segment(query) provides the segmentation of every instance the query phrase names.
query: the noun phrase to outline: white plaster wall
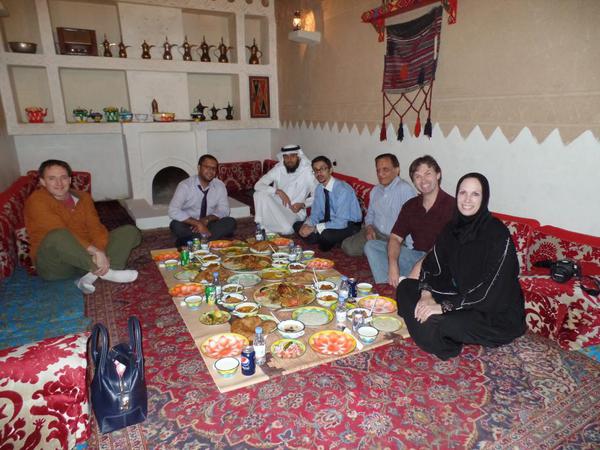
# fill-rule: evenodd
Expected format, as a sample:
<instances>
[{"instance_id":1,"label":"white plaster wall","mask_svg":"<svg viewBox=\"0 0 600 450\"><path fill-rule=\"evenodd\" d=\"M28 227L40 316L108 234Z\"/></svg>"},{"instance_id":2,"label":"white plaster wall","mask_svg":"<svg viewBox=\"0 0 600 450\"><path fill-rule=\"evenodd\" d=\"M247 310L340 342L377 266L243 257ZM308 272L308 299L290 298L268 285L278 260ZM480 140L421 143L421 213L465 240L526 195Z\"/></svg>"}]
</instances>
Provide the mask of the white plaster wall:
<instances>
[{"instance_id":1,"label":"white plaster wall","mask_svg":"<svg viewBox=\"0 0 600 450\"><path fill-rule=\"evenodd\" d=\"M220 162L231 162L251 160L263 160L271 157L271 129L257 129L255 130L235 130L209 131L208 136L208 152L216 156Z\"/></svg>"},{"instance_id":2,"label":"white plaster wall","mask_svg":"<svg viewBox=\"0 0 600 450\"><path fill-rule=\"evenodd\" d=\"M92 175L92 193L95 200L128 198L130 191L122 134L87 134L85 135L63 135L15 136L19 164L21 175L29 170L38 168L40 163L47 159L56 158L67 161L74 170L90 171Z\"/></svg>"},{"instance_id":3,"label":"white plaster wall","mask_svg":"<svg viewBox=\"0 0 600 450\"><path fill-rule=\"evenodd\" d=\"M401 166L401 177L408 179L408 167L414 158L428 153L436 158L443 171L442 188L453 195L458 177L470 171L479 171L488 177L491 187L490 209L509 214L535 218L542 223L596 236L600 236L600 200L597 196L598 188L598 170L600 166L600 144L588 130L568 145L564 145L556 129L540 144L534 139L528 129L524 128L513 142L509 142L498 128L487 141L477 127L465 138L455 129L445 137L438 126L434 127L432 139L411 137L406 128L404 142L395 141L395 132L390 126L386 132L390 140L380 143L378 127L371 135L366 128L360 133L355 126L349 131L345 125L338 131L338 126L312 127L303 124L299 127L284 127L272 133L272 152L276 153L282 145L293 143L301 144L305 152L310 158L323 154L338 162L335 170L375 183L374 157L381 153L392 152L398 156Z\"/></svg>"},{"instance_id":4,"label":"white plaster wall","mask_svg":"<svg viewBox=\"0 0 600 450\"><path fill-rule=\"evenodd\" d=\"M19 177L19 166L14 141L14 137L7 134L5 120L3 112L0 107L0 192L5 190Z\"/></svg>"}]
</instances>

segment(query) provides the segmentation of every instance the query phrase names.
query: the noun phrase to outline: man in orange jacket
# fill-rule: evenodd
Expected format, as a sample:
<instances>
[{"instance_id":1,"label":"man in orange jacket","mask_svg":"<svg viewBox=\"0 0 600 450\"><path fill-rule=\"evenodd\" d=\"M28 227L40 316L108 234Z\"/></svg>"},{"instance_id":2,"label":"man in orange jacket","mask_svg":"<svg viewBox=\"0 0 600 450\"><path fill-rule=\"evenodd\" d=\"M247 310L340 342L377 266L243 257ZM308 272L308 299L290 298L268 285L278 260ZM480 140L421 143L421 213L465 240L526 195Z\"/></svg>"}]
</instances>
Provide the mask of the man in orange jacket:
<instances>
[{"instance_id":1,"label":"man in orange jacket","mask_svg":"<svg viewBox=\"0 0 600 450\"><path fill-rule=\"evenodd\" d=\"M39 275L44 279L53 280L77 277L76 286L86 294L92 294L95 290L94 282L99 278L109 281L122 283L135 281L138 274L136 270L124 270L129 255L132 249L141 242L141 232L133 225L126 225L109 232L100 221L91 196L85 192L70 190L72 171L68 163L58 160L47 160L40 165L39 172L41 186L29 196L25 204L25 223L31 242L31 255Z\"/></svg>"}]
</instances>

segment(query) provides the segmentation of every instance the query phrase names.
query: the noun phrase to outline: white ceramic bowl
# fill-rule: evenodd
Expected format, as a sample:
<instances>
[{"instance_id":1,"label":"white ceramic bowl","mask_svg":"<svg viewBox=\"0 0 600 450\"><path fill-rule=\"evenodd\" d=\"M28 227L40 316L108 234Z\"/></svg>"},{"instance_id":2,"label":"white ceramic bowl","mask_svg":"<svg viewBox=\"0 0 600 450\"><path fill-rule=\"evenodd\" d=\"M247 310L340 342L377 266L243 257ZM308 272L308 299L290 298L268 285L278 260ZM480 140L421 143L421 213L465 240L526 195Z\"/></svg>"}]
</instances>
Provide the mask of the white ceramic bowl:
<instances>
[{"instance_id":1,"label":"white ceramic bowl","mask_svg":"<svg viewBox=\"0 0 600 450\"><path fill-rule=\"evenodd\" d=\"M315 288L319 291L333 291L337 288L336 287L335 283L331 281L320 281L315 284Z\"/></svg>"},{"instance_id":2,"label":"white ceramic bowl","mask_svg":"<svg viewBox=\"0 0 600 450\"><path fill-rule=\"evenodd\" d=\"M233 310L234 314L241 318L251 316L257 315L258 312L261 306L256 303L252 302L243 302L236 305Z\"/></svg>"},{"instance_id":3,"label":"white ceramic bowl","mask_svg":"<svg viewBox=\"0 0 600 450\"><path fill-rule=\"evenodd\" d=\"M304 252L303 250L302 256L303 260L308 260L314 258L315 252L312 250L305 250Z\"/></svg>"},{"instance_id":4,"label":"white ceramic bowl","mask_svg":"<svg viewBox=\"0 0 600 450\"><path fill-rule=\"evenodd\" d=\"M370 317L370 309L360 307L356 307L351 309L347 311L347 316L349 320L352 320L354 314L361 313L363 313L365 318L366 319Z\"/></svg>"},{"instance_id":5,"label":"white ceramic bowl","mask_svg":"<svg viewBox=\"0 0 600 450\"><path fill-rule=\"evenodd\" d=\"M368 283L362 282L357 284L356 289L357 287L357 294L360 296L366 296L370 294L373 288L372 284Z\"/></svg>"},{"instance_id":6,"label":"white ceramic bowl","mask_svg":"<svg viewBox=\"0 0 600 450\"><path fill-rule=\"evenodd\" d=\"M290 264L289 262L288 268L292 273L301 272L305 270L307 266L299 262L291 262Z\"/></svg>"},{"instance_id":7,"label":"white ceramic bowl","mask_svg":"<svg viewBox=\"0 0 600 450\"><path fill-rule=\"evenodd\" d=\"M217 360L214 364L215 369L222 377L226 378L234 376L237 371L240 364L239 359L232 357L225 357Z\"/></svg>"},{"instance_id":8,"label":"white ceramic bowl","mask_svg":"<svg viewBox=\"0 0 600 450\"><path fill-rule=\"evenodd\" d=\"M271 265L274 268L283 269L287 268L288 264L288 261L286 260L274 260Z\"/></svg>"},{"instance_id":9,"label":"white ceramic bowl","mask_svg":"<svg viewBox=\"0 0 600 450\"><path fill-rule=\"evenodd\" d=\"M220 304L227 309L234 310L236 306L243 303L247 300L246 296L242 293L224 293L220 301Z\"/></svg>"},{"instance_id":10,"label":"white ceramic bowl","mask_svg":"<svg viewBox=\"0 0 600 450\"><path fill-rule=\"evenodd\" d=\"M319 291L316 296L317 302L320 305L326 308L330 308L333 304L337 303L339 297L337 293L333 291Z\"/></svg>"},{"instance_id":11,"label":"white ceramic bowl","mask_svg":"<svg viewBox=\"0 0 600 450\"><path fill-rule=\"evenodd\" d=\"M288 261L288 253L282 252L274 252L273 254L272 252L271 258L274 260L283 260Z\"/></svg>"},{"instance_id":12,"label":"white ceramic bowl","mask_svg":"<svg viewBox=\"0 0 600 450\"><path fill-rule=\"evenodd\" d=\"M378 335L379 331L375 328L371 326L362 326L357 331L359 338L362 342L366 344L370 344L374 342Z\"/></svg>"},{"instance_id":13,"label":"white ceramic bowl","mask_svg":"<svg viewBox=\"0 0 600 450\"><path fill-rule=\"evenodd\" d=\"M199 295L190 295L192 296L185 297L184 301L185 301L186 305L192 310L196 310L199 309L204 299L204 297Z\"/></svg>"},{"instance_id":14,"label":"white ceramic bowl","mask_svg":"<svg viewBox=\"0 0 600 450\"><path fill-rule=\"evenodd\" d=\"M277 329L280 334L284 337L293 339L298 338L304 335L305 330L305 326L301 321L291 319L282 321L277 325Z\"/></svg>"}]
</instances>

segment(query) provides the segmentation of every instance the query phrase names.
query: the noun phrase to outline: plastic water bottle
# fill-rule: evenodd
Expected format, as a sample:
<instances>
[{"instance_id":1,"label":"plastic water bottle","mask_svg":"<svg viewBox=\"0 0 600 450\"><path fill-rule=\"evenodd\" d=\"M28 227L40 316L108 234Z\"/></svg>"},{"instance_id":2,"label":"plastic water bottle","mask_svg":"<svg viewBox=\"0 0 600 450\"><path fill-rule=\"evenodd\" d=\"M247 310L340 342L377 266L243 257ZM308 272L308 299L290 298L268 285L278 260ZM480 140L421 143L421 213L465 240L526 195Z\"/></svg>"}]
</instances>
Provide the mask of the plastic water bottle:
<instances>
[{"instance_id":1,"label":"plastic water bottle","mask_svg":"<svg viewBox=\"0 0 600 450\"><path fill-rule=\"evenodd\" d=\"M201 235L200 248L203 250L208 250L209 247L208 242L208 235L203 233Z\"/></svg>"},{"instance_id":2,"label":"plastic water bottle","mask_svg":"<svg viewBox=\"0 0 600 450\"><path fill-rule=\"evenodd\" d=\"M344 276L341 276L341 279L340 284L338 288L338 293L340 298L342 298L347 299L349 295L349 288L348 277Z\"/></svg>"},{"instance_id":3,"label":"plastic water bottle","mask_svg":"<svg viewBox=\"0 0 600 450\"><path fill-rule=\"evenodd\" d=\"M265 336L264 338L262 327L255 327L255 336L253 341L253 345L255 352L255 361L257 365L263 365L266 361L266 351Z\"/></svg>"},{"instance_id":4,"label":"plastic water bottle","mask_svg":"<svg viewBox=\"0 0 600 450\"><path fill-rule=\"evenodd\" d=\"M288 246L289 253L288 254L288 261L290 262L294 262L296 261L296 257L297 255L294 250L294 244L295 243L291 242L290 243Z\"/></svg>"},{"instance_id":5,"label":"plastic water bottle","mask_svg":"<svg viewBox=\"0 0 600 450\"><path fill-rule=\"evenodd\" d=\"M222 289L219 277L219 273L220 272L217 271L213 272L213 285L215 289L215 301L218 302L220 301L222 292Z\"/></svg>"},{"instance_id":6,"label":"plastic water bottle","mask_svg":"<svg viewBox=\"0 0 600 450\"><path fill-rule=\"evenodd\" d=\"M261 226L258 222L256 225L255 238L256 242L263 241L264 239L263 231Z\"/></svg>"},{"instance_id":7,"label":"plastic water bottle","mask_svg":"<svg viewBox=\"0 0 600 450\"><path fill-rule=\"evenodd\" d=\"M343 328L345 326L347 314L347 311L345 303L346 298L340 294L338 299L338 303L335 311L336 323L339 328Z\"/></svg>"}]
</instances>

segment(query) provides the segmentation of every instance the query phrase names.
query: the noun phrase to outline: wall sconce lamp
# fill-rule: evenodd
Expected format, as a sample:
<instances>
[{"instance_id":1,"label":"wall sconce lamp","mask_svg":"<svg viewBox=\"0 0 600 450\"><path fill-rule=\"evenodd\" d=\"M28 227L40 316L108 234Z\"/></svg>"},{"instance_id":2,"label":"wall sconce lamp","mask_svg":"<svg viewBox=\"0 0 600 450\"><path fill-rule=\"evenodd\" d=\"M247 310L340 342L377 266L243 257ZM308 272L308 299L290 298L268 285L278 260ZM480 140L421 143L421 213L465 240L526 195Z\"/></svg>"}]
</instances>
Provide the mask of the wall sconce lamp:
<instances>
[{"instance_id":1,"label":"wall sconce lamp","mask_svg":"<svg viewBox=\"0 0 600 450\"><path fill-rule=\"evenodd\" d=\"M305 25L303 22L300 10L296 10L292 19L292 31L288 34L288 38L292 41L312 45L319 43L321 38L321 33L317 31L308 31L303 29L303 25L310 29L314 29L314 17L310 11L308 14Z\"/></svg>"},{"instance_id":2,"label":"wall sconce lamp","mask_svg":"<svg viewBox=\"0 0 600 450\"><path fill-rule=\"evenodd\" d=\"M302 23L301 12L298 10L296 10L292 19L292 29L293 31L297 31L302 30Z\"/></svg>"}]
</instances>

